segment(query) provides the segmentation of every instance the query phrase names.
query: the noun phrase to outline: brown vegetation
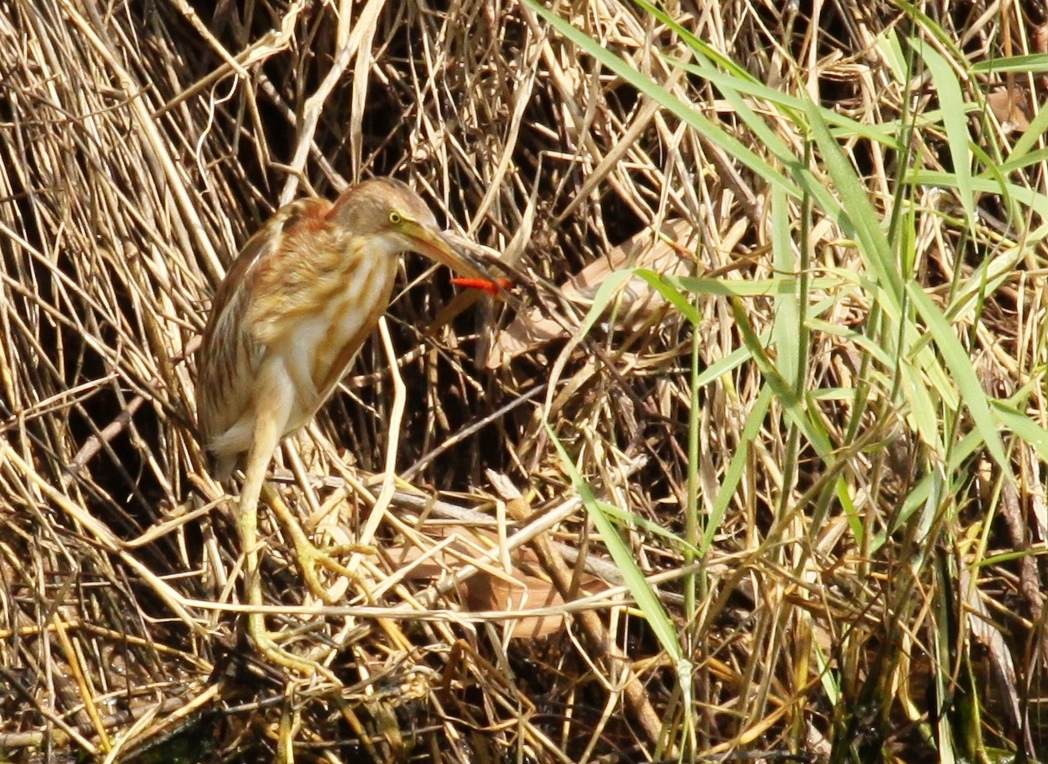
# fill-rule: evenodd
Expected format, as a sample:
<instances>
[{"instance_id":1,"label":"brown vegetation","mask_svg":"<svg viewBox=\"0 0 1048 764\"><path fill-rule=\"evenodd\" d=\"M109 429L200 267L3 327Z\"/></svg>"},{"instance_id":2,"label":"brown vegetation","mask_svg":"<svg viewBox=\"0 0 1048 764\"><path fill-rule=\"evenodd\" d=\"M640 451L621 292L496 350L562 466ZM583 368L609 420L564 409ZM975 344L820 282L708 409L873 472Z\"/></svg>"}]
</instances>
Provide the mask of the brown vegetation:
<instances>
[{"instance_id":1,"label":"brown vegetation","mask_svg":"<svg viewBox=\"0 0 1048 764\"><path fill-rule=\"evenodd\" d=\"M749 751L920 760L948 744L967 754L989 745L1046 746L1034 715L1043 675L1043 455L1030 432L1006 443L1015 481L965 436L977 428L945 379L914 353L912 368L930 382L923 413L871 345L881 314L850 232L818 205L776 198L776 185L558 33L527 3L248 2L0 0L0 757L30 761L49 753L198 760L628 761ZM510 301L451 286L448 274L409 257L387 325L394 357L372 340L332 404L274 460L273 482L319 543L361 545L345 555L361 580L342 580L344 607L325 607L307 597L278 528L263 510L265 592L288 649L326 664L338 680L303 681L262 664L240 633L239 551L227 496L210 477L194 431L194 350L212 292L240 246L279 205L305 193L331 196L360 178L391 174L411 183L458 234L499 254L522 275ZM1037 50L1036 18L982 4L923 3L924 27L886 3L799 5L738 1L666 6L676 21L764 84L784 93L814 94L827 109L873 126L938 108L934 89L886 55L895 31L933 40L932 23L973 62ZM1025 236L1042 224L1036 203L985 192L972 228L952 190L913 191L912 274L952 321L988 394L1015 403L1034 427L1044 426L1043 255ZM772 153L716 87L673 62L692 60L680 34L628 1L554 3L554 11L773 165ZM696 290L675 306L637 277L587 335L578 330L609 271L634 264L746 288L797 270L777 258L776 230L793 236L818 282L799 294L807 320L798 409L775 375L800 320L773 290L758 295ZM676 664L595 526L583 486L627 515L611 517L671 624L683 661ZM900 156L863 137L840 141L885 222L901 199ZM967 104L1001 85L991 105L1006 128L1029 129L1036 80L960 77ZM948 139L934 121L910 132L913 163L943 170ZM788 110L757 105L773 134L803 156L808 139ZM971 279L987 284L976 315L950 310ZM950 500L921 502L923 482L940 467ZM1006 145L990 114L978 115L977 140ZM1015 248L1015 263L984 275L980 260ZM1034 162L1017 182L1043 185ZM685 521L690 500L707 525Z\"/></svg>"}]
</instances>

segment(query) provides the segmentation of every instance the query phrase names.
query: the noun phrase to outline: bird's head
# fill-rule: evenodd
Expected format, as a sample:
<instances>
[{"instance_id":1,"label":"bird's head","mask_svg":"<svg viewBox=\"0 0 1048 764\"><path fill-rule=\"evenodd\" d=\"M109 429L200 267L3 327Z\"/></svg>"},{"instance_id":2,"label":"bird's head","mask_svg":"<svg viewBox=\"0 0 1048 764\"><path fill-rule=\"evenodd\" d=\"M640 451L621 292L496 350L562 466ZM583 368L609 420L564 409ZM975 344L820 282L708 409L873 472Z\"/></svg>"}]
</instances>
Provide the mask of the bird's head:
<instances>
[{"instance_id":1,"label":"bird's head","mask_svg":"<svg viewBox=\"0 0 1048 764\"><path fill-rule=\"evenodd\" d=\"M468 253L453 245L440 229L432 212L420 196L403 183L392 178L375 178L351 187L340 196L330 212L333 222L352 237L367 237L369 249L391 256L408 251L417 252L463 275L474 278L490 278L483 265Z\"/></svg>"}]
</instances>

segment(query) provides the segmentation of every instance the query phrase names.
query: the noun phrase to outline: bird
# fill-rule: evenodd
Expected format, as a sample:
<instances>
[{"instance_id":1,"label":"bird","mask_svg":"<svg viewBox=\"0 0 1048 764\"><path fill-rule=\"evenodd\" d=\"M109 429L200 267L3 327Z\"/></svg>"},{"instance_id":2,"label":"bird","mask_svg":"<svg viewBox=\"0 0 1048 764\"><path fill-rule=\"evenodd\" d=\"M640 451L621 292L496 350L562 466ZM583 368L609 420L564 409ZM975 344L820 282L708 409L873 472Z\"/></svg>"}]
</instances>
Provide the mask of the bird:
<instances>
[{"instance_id":1,"label":"bird","mask_svg":"<svg viewBox=\"0 0 1048 764\"><path fill-rule=\"evenodd\" d=\"M439 227L430 208L417 193L398 179L377 177L346 188L334 202L321 198L302 198L279 209L244 245L216 291L197 356L197 404L199 436L210 459L212 476L220 482L228 481L238 465L245 472L235 515L244 567L244 598L248 604L247 632L260 651L273 662L309 675L319 667L283 649L265 625L259 568L258 505L271 459L281 440L306 425L333 393L389 304L402 253L417 252L469 279L491 281L484 264L452 243ZM317 574L317 565L353 576L330 556L313 545L278 494L267 486L266 499L293 542L295 557L309 588L330 602Z\"/></svg>"}]
</instances>

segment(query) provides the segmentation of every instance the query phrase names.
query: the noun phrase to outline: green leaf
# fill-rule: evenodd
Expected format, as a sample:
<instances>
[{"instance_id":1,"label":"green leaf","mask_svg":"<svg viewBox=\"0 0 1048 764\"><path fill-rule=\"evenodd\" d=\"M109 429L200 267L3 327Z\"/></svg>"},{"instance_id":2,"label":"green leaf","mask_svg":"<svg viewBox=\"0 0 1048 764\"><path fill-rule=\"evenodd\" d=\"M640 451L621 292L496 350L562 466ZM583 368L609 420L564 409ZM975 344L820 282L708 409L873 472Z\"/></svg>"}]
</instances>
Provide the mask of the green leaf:
<instances>
[{"instance_id":1,"label":"green leaf","mask_svg":"<svg viewBox=\"0 0 1048 764\"><path fill-rule=\"evenodd\" d=\"M597 60L600 64L621 77L643 94L661 105L693 128L702 136L773 185L780 186L792 196L799 196L799 190L771 165L736 138L688 104L673 95L663 87L637 70L565 20L533 0L525 0L526 4L567 39ZM776 137L776 142L782 141Z\"/></svg>"},{"instance_id":2,"label":"green leaf","mask_svg":"<svg viewBox=\"0 0 1048 764\"><path fill-rule=\"evenodd\" d=\"M573 486L621 573L627 588L651 627L663 649L678 665L686 663L677 632L665 609L635 561L632 551L616 530L586 482L577 470L566 450L549 423L545 422L545 428L560 457L563 468L570 478Z\"/></svg>"},{"instance_id":3,"label":"green leaf","mask_svg":"<svg viewBox=\"0 0 1048 764\"><path fill-rule=\"evenodd\" d=\"M920 53L928 67L935 84L941 108L953 166L953 173L971 233L976 237L975 201L971 170L971 158L969 150L969 134L965 103L958 78L947 60L929 44L919 45Z\"/></svg>"},{"instance_id":4,"label":"green leaf","mask_svg":"<svg viewBox=\"0 0 1048 764\"><path fill-rule=\"evenodd\" d=\"M969 354L954 333L951 326L936 305L918 284L911 282L907 287L908 295L922 318L937 346L979 434L994 460L1009 479L1013 479L1010 462L997 429L997 423L992 415L984 392L971 362Z\"/></svg>"}]
</instances>

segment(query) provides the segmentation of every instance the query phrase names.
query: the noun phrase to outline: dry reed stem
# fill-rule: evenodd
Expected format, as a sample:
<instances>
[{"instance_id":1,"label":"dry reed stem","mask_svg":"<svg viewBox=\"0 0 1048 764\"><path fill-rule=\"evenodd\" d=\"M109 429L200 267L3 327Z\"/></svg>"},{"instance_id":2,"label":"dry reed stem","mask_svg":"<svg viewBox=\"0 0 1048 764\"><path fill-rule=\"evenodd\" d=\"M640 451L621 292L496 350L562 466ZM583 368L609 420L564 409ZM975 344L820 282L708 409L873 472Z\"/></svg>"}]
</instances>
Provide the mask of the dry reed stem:
<instances>
[{"instance_id":1,"label":"dry reed stem","mask_svg":"<svg viewBox=\"0 0 1048 764\"><path fill-rule=\"evenodd\" d=\"M846 721L906 759L925 757L937 669L961 686L961 665L998 682L1000 727L1016 732L1037 701L1045 663L1042 547L1048 526L1041 455L1023 442L1014 450L1019 483L1004 490L989 462L921 532L898 514L928 453L882 367L866 354L872 300L857 280L810 293L826 307L814 320L805 387L835 453L832 467L795 443L782 403L773 399L756 427L748 419L765 401L766 379L753 361L728 362L744 343L730 298L703 297L694 329L678 311L660 312L635 325L578 336L583 311L557 288L640 231L680 225L702 233L693 253L697 273L732 283L774 278L771 186L726 151L566 42L522 2L391 3L219 2L210 16L201 3L6 0L0 13L0 614L0 748L42 747L120 760L181 731L208 749L198 757L263 759L326 744L342 758L472 760L479 754L550 761L671 756L675 745L703 752L800 750L821 756ZM334 403L276 459L274 486L320 540L375 543L358 561L375 602L358 595L336 608L309 603L277 527L268 526L265 584L271 622L294 632L287 649L321 657L340 681L303 685L260 665L237 637L240 561L228 503L206 472L194 428L194 350L212 292L240 245L280 203L305 192L330 195L370 174L398 174L423 192L446 225L520 271L521 287L507 303L452 300L445 275L409 259L383 347L371 342ZM776 90L809 93L836 112L876 126L937 104L927 77L900 84L878 41L903 25L896 5L789 5L729 0L666 8L685 28ZM954 225L956 198L939 188L915 201L914 273L944 306L976 266L957 255L969 235L993 261L987 280L1001 285L959 322L986 386L1003 399L1023 391L1027 416L1046 427L1043 256L1004 203L985 202L975 231ZM766 160L771 156L717 89L674 65L691 55L678 36L632 3L558 2L556 11ZM631 514L619 529L694 661L694 719L686 718L671 663L635 611L546 434L548 421L599 498ZM510 619L535 612L466 611L461 594L479 579L517 581L510 571L527 544L606 582L608 590L538 611L571 624L555 638L512 640ZM1040 50L1033 11L974 3L959 10L942 1L920 5L972 59ZM703 516L725 511L705 557L694 561L654 526L681 535L687 497L692 330L703 368L723 371L702 388L697 476ZM482 364L498 331L529 307L565 329L569 338L534 347L491 370ZM863 274L864 264L835 222L815 210L806 242L815 274ZM892 209L898 157L874 140L843 143L878 211ZM941 571L967 567L950 644L985 649L985 662L933 666L943 604L957 588ZM532 515L497 518L484 470L493 469L523 487ZM759 106L771 132L802 155L808 137L789 113ZM774 299L746 299L745 318L757 335L777 329ZM927 169L943 166L946 153L934 131L915 131L913 150ZM484 538L466 553L442 538L445 525L484 527ZM718 491L743 453L742 477L723 506ZM631 718L609 676L632 676ZM799 243L803 206L790 200L791 235ZM1038 164L1017 179L1043 192ZM1013 739L1044 748L1037 725ZM1039 82L1012 76L1006 85L1038 93ZM423 560L440 568L434 579L413 578ZM684 594L690 575L703 580L692 605ZM405 404L400 440L388 428ZM380 499L369 474L385 471ZM391 465L414 484L394 486ZM276 744L251 734L278 728ZM993 83L969 80L970 96Z\"/></svg>"}]
</instances>

